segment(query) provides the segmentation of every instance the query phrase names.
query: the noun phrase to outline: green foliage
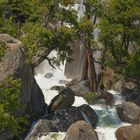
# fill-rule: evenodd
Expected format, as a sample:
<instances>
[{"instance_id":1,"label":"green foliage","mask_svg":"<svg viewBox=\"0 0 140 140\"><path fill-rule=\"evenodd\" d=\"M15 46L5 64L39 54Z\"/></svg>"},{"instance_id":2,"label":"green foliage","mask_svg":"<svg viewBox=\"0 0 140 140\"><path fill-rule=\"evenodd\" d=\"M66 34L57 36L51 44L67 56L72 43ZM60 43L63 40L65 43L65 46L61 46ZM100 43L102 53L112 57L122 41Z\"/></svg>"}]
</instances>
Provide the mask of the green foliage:
<instances>
[{"instance_id":1,"label":"green foliage","mask_svg":"<svg viewBox=\"0 0 140 140\"><path fill-rule=\"evenodd\" d=\"M99 40L102 44L103 45L103 49L105 52L105 56L104 65L106 65L115 68L115 70L123 71L124 66L125 58L128 58L139 52L140 28L140 1L130 0L108 0L103 3L102 12L100 16L100 21L98 25L99 30L100 28ZM134 66L135 67L136 63L135 65L134 59L129 59L125 65L125 72L128 66L131 72L132 70L130 64ZM132 54L130 54L130 48L134 50ZM110 56L111 59L108 59ZM130 73L130 72L126 72L126 73ZM137 76L136 72L133 76L136 74ZM109 53L109 57L108 58L108 55Z\"/></svg>"},{"instance_id":2,"label":"green foliage","mask_svg":"<svg viewBox=\"0 0 140 140\"><path fill-rule=\"evenodd\" d=\"M72 42L74 42L75 35L75 31L74 28L69 28L71 27L75 24L77 23L77 18L75 10L71 9L66 9L63 5L73 5L73 1L59 1L57 2L53 0L49 0L51 1L44 1L40 2L38 1L34 1L36 6L31 9L32 11L30 16L22 28L22 32L24 33L22 37L22 42L23 46L25 49L25 54L28 61L31 62L33 57L36 53L40 47L46 47L51 50L57 50L58 52L58 57L59 61L64 61L64 59L69 59L72 52L71 47ZM57 6L60 5L61 3L61 6Z\"/></svg>"},{"instance_id":3,"label":"green foliage","mask_svg":"<svg viewBox=\"0 0 140 140\"><path fill-rule=\"evenodd\" d=\"M97 97L96 93L90 92L89 92L85 94L84 97L86 101L90 104L94 104L97 99Z\"/></svg>"},{"instance_id":4,"label":"green foliage","mask_svg":"<svg viewBox=\"0 0 140 140\"><path fill-rule=\"evenodd\" d=\"M128 57L126 61L126 66L125 64L124 72L125 76L135 79L140 80L140 55L133 55L135 56Z\"/></svg>"},{"instance_id":5,"label":"green foliage","mask_svg":"<svg viewBox=\"0 0 140 140\"><path fill-rule=\"evenodd\" d=\"M7 45L4 43L0 43L0 62L5 53L7 49Z\"/></svg>"},{"instance_id":6,"label":"green foliage","mask_svg":"<svg viewBox=\"0 0 140 140\"><path fill-rule=\"evenodd\" d=\"M25 123L26 119L18 115L18 113L20 106L19 102L20 86L20 80L15 80L11 78L8 78L8 79L2 82L0 86L0 118L0 133L9 132L13 134L14 135L18 136L22 129L20 126L20 123Z\"/></svg>"},{"instance_id":7,"label":"green foliage","mask_svg":"<svg viewBox=\"0 0 140 140\"><path fill-rule=\"evenodd\" d=\"M26 59L28 62L32 62L32 59L33 57L36 53L38 49L38 47L44 47L45 45L45 38L46 40L48 39L44 37L45 33L46 33L45 28L42 27L38 24L37 23L35 24L31 22L27 22L22 29L24 32L25 33L21 39L22 43L22 47L24 48L25 52Z\"/></svg>"},{"instance_id":8,"label":"green foliage","mask_svg":"<svg viewBox=\"0 0 140 140\"><path fill-rule=\"evenodd\" d=\"M0 1L0 33L8 33L8 34L13 36L19 38L20 34L21 34L20 31L21 26L23 26L23 23L28 19L29 15L32 12L30 11L31 5L30 7L31 0L30 1L24 0L7 0L3 1L4 0Z\"/></svg>"},{"instance_id":9,"label":"green foliage","mask_svg":"<svg viewBox=\"0 0 140 140\"><path fill-rule=\"evenodd\" d=\"M84 1L84 4L86 8L85 13L86 16L89 17L94 16L92 15L97 16L99 16L101 14L102 4L101 6L101 1L99 0L86 0L88 1Z\"/></svg>"}]
</instances>

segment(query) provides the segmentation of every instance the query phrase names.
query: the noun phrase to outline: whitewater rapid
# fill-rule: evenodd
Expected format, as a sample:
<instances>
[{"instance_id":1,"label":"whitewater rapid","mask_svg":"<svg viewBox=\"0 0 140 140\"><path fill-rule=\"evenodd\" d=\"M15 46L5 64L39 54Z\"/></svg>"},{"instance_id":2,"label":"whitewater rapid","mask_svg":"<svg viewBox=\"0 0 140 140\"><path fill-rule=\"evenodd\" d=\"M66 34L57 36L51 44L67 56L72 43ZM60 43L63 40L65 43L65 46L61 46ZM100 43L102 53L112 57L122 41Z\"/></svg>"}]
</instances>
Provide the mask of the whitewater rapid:
<instances>
[{"instance_id":1,"label":"whitewater rapid","mask_svg":"<svg viewBox=\"0 0 140 140\"><path fill-rule=\"evenodd\" d=\"M42 90L45 98L45 102L48 104L49 104L53 97L59 94L58 93L58 92L54 90L50 90L51 87L57 85L64 86L64 84L59 84L60 80L64 80L69 81L72 79L67 79L64 75L64 70L65 66L61 64L59 68L58 66L56 69L53 68L49 65L47 60L44 60L43 62L34 69L35 73L35 78L37 82ZM116 129L117 129L122 126L126 125L130 125L129 124L121 122L116 112L115 108L108 108L107 110L107 106L105 104L101 103L102 104L91 105L91 106L96 112L98 116L99 120L98 127L97 125L96 131L100 140L116 140L115 133ZM63 137L64 139L66 133L50 133L49 135L45 136L43 136L37 140L63 140ZM118 93L114 91L108 91L113 94L115 99L115 105L122 103L124 101L121 95ZM89 104L81 97L77 97L76 95L75 100L73 106L77 106L75 107L85 104ZM44 75L48 73L52 73L54 75L48 79ZM56 55L56 52L54 52L50 54L50 57L52 57Z\"/></svg>"}]
</instances>

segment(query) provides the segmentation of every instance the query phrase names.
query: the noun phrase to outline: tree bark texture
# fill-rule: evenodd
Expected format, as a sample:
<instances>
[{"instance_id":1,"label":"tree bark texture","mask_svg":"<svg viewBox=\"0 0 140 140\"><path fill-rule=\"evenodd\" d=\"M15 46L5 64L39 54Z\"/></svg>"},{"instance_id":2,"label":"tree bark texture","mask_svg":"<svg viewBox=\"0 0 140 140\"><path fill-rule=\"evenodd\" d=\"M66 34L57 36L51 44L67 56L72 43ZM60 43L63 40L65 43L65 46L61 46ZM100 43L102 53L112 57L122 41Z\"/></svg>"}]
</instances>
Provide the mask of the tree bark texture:
<instances>
[{"instance_id":1,"label":"tree bark texture","mask_svg":"<svg viewBox=\"0 0 140 140\"><path fill-rule=\"evenodd\" d=\"M94 65L93 57L92 52L91 52L88 50L86 50L86 54L84 60L84 64L82 73L82 77L81 80L89 79L90 85L89 84L90 87L91 92L92 91L96 91L97 87L96 79L96 75Z\"/></svg>"}]
</instances>

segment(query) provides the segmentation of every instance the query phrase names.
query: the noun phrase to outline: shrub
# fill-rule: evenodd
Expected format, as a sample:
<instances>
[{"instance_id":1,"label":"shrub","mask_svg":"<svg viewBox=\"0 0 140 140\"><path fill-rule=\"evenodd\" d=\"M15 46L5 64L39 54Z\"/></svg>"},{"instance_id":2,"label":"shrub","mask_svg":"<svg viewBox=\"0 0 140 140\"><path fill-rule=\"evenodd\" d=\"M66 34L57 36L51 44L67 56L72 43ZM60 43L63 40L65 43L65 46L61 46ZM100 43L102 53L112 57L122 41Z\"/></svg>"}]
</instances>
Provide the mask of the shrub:
<instances>
[{"instance_id":1,"label":"shrub","mask_svg":"<svg viewBox=\"0 0 140 140\"><path fill-rule=\"evenodd\" d=\"M97 98L97 97L96 93L92 92L89 92L85 94L84 97L86 101L90 104L94 104Z\"/></svg>"},{"instance_id":2,"label":"shrub","mask_svg":"<svg viewBox=\"0 0 140 140\"><path fill-rule=\"evenodd\" d=\"M139 55L135 55L130 57L126 60L126 64L124 68L124 72L125 76L135 79L139 80L140 78L140 56Z\"/></svg>"},{"instance_id":3,"label":"shrub","mask_svg":"<svg viewBox=\"0 0 140 140\"><path fill-rule=\"evenodd\" d=\"M21 123L25 123L26 121L27 120L23 117L18 115L20 114L18 113L21 106L20 105L19 99L20 91L20 81L21 80L17 79L16 80L10 77L9 77L0 84L0 117L0 134L6 133L10 132L9 133L15 136L19 136L20 133L22 129L20 125Z\"/></svg>"}]
</instances>

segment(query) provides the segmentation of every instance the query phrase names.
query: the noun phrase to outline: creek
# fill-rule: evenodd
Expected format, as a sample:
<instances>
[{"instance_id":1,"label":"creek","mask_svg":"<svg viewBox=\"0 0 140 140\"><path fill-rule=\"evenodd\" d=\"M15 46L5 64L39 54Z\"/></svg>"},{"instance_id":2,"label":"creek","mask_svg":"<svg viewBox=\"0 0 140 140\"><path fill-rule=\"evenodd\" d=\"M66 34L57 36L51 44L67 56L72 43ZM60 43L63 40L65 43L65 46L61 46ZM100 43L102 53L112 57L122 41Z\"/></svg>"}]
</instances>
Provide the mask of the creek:
<instances>
[{"instance_id":1,"label":"creek","mask_svg":"<svg viewBox=\"0 0 140 140\"><path fill-rule=\"evenodd\" d=\"M117 129L125 125L130 125L127 123L121 122L121 120L119 118L115 109L115 105L119 104L120 104L125 101L124 100L122 96L118 93L112 90L110 91L109 92L113 94L115 100L115 104L112 108L107 107L104 100L102 100L96 104L91 106L96 112L98 116L99 120L99 122L96 129L97 135L98 133L99 140L116 140L115 135L116 128ZM44 60L43 62L34 69L35 73L35 78L37 82L42 90L45 98L45 101L48 105L54 96L58 95L58 92L54 90L50 90L51 87L54 86L58 85L60 86L64 86L64 84L59 82L62 80L70 81L72 79L67 79L64 74L65 67L65 63L63 66L61 63L60 67L58 67L55 69L53 68L49 65L47 60ZM63 140L63 137L64 139L66 133L50 133L50 134L46 136L42 136L39 140ZM89 104L81 97L79 97L75 96L75 101L73 105L73 106L77 106L75 107L85 104ZM44 75L48 73L52 73L52 77L48 78L44 77L46 76ZM52 57L56 55L56 52L52 52L50 55L50 57ZM83 117L86 119L86 116Z\"/></svg>"}]
</instances>

